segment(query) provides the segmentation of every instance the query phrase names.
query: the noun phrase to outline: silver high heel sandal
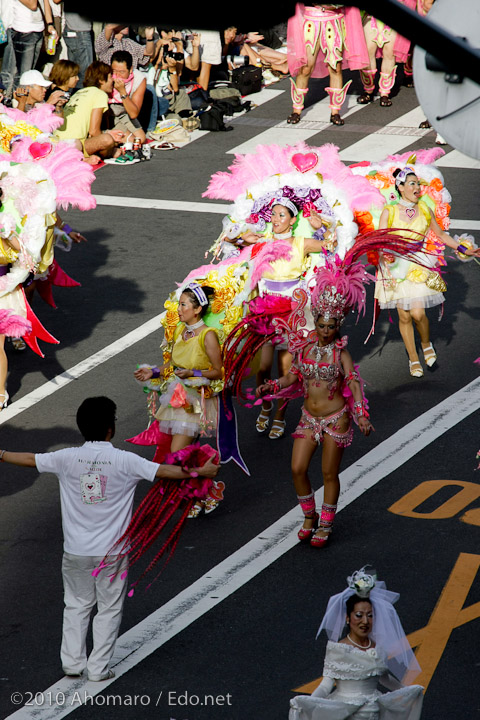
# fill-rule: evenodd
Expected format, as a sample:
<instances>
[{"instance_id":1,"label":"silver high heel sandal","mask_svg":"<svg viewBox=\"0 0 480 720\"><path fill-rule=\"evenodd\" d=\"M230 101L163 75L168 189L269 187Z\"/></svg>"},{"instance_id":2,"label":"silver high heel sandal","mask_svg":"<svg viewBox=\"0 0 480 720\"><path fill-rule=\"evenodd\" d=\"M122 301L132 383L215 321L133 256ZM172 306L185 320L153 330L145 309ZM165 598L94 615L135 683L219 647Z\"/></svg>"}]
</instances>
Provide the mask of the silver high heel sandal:
<instances>
[{"instance_id":1,"label":"silver high heel sandal","mask_svg":"<svg viewBox=\"0 0 480 720\"><path fill-rule=\"evenodd\" d=\"M422 348L425 361L428 367L432 367L435 363L437 359L437 356L432 343L430 343L426 348Z\"/></svg>"},{"instance_id":2,"label":"silver high heel sandal","mask_svg":"<svg viewBox=\"0 0 480 720\"><path fill-rule=\"evenodd\" d=\"M4 394L0 394L0 410L6 408L9 400L9 395L6 389ZM3 401L1 400L3 397Z\"/></svg>"},{"instance_id":3,"label":"silver high heel sandal","mask_svg":"<svg viewBox=\"0 0 480 720\"><path fill-rule=\"evenodd\" d=\"M409 367L410 375L417 378L423 377L424 373L423 369L420 364L419 360L415 361L410 361L409 359Z\"/></svg>"}]
</instances>

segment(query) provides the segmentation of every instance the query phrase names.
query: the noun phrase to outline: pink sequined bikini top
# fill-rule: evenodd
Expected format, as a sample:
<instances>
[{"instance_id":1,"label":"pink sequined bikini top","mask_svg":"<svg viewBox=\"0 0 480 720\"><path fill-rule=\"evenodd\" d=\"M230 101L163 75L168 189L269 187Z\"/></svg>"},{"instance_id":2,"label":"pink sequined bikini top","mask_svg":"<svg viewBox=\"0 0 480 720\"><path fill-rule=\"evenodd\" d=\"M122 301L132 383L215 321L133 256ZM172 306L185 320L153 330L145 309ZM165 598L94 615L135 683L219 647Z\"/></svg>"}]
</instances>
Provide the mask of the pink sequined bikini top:
<instances>
[{"instance_id":1,"label":"pink sequined bikini top","mask_svg":"<svg viewBox=\"0 0 480 720\"><path fill-rule=\"evenodd\" d=\"M340 385L343 381L344 373L340 361L340 354L342 348L335 345L332 350L333 358L333 363L320 362L309 357L304 357L303 353L299 352L292 365L291 371L301 376L303 380L305 398L308 396L308 383L312 381L314 385L318 386L323 382L327 382L329 390L329 398L331 400L338 387L340 377Z\"/></svg>"}]
</instances>

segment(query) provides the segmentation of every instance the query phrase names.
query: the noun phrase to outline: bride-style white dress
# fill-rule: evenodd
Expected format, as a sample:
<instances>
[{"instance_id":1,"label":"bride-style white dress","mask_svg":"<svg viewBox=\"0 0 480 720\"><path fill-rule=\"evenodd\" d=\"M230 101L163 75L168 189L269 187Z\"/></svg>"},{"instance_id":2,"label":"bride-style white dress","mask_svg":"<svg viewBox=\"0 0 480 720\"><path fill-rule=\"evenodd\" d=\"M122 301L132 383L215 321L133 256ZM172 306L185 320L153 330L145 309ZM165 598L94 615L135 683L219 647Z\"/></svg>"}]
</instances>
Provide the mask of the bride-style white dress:
<instances>
[{"instance_id":1,"label":"bride-style white dress","mask_svg":"<svg viewBox=\"0 0 480 720\"><path fill-rule=\"evenodd\" d=\"M379 648L372 648L364 651L348 644L329 641L327 644L322 681L312 695L298 695L290 701L289 720L343 720L348 717L357 720L419 720L423 702L423 686L417 685L404 687L388 672L385 656ZM393 691L382 694L378 689L378 683Z\"/></svg>"}]
</instances>

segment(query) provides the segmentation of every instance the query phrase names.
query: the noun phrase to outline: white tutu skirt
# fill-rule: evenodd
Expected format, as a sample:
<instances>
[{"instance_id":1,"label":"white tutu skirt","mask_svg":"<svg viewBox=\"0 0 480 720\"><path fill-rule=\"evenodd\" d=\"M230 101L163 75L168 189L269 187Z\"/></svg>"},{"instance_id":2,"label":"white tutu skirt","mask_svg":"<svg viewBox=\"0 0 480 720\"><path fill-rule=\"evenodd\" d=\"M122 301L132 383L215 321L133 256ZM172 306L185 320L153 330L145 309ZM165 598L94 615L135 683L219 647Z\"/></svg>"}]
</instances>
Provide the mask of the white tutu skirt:
<instances>
[{"instance_id":1,"label":"white tutu skirt","mask_svg":"<svg viewBox=\"0 0 480 720\"><path fill-rule=\"evenodd\" d=\"M381 309L393 309L398 307L405 310L434 307L444 302L444 296L442 292L433 290L424 283L413 282L409 280L405 279L392 288L382 281L377 281L375 288L375 297L378 301Z\"/></svg>"},{"instance_id":2,"label":"white tutu skirt","mask_svg":"<svg viewBox=\"0 0 480 720\"><path fill-rule=\"evenodd\" d=\"M186 388L188 407L171 407L172 396L179 383L173 380L164 394L160 398L160 406L155 416L159 423L159 427L162 432L173 435L187 435L193 437L198 435L207 436L216 436L218 405L218 396L205 398L201 392L191 388ZM203 385L203 392L209 388Z\"/></svg>"},{"instance_id":3,"label":"white tutu skirt","mask_svg":"<svg viewBox=\"0 0 480 720\"><path fill-rule=\"evenodd\" d=\"M290 705L289 720L344 720L348 718L355 720L419 720L421 713L423 701L423 688L417 684L383 694L377 691L371 694L363 694L360 688L358 692L354 692L350 695L335 691L326 698L301 695L292 699Z\"/></svg>"}]
</instances>

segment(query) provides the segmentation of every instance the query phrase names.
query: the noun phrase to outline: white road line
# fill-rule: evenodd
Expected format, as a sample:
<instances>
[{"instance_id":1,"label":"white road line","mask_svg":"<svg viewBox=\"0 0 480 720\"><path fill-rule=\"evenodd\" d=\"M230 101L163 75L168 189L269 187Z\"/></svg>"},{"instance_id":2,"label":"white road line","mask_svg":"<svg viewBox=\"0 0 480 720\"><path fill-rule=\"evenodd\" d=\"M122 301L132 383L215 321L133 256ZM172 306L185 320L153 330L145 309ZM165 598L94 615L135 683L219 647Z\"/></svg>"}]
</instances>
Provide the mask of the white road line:
<instances>
[{"instance_id":1,"label":"white road line","mask_svg":"<svg viewBox=\"0 0 480 720\"><path fill-rule=\"evenodd\" d=\"M91 356L42 385L10 405L0 413L0 425L25 411L67 385L123 351L160 328L160 314L148 321Z\"/></svg>"},{"instance_id":2,"label":"white road line","mask_svg":"<svg viewBox=\"0 0 480 720\"><path fill-rule=\"evenodd\" d=\"M441 167L452 167L466 169L476 169L480 168L480 160L475 159L463 154L457 150L453 150L438 160L436 164Z\"/></svg>"},{"instance_id":3,"label":"white road line","mask_svg":"<svg viewBox=\"0 0 480 720\"><path fill-rule=\"evenodd\" d=\"M305 111L299 124L295 125L288 124L285 120L273 127L257 135L253 138L229 150L227 154L241 154L253 152L259 144L270 145L270 144L293 145L301 140L306 141L323 130L332 127L329 121L330 115L329 100L327 96ZM347 117L362 109L356 102L356 96L347 96L342 113L343 117ZM313 126L309 125L310 121L324 123L323 127L317 125Z\"/></svg>"},{"instance_id":4,"label":"white road line","mask_svg":"<svg viewBox=\"0 0 480 720\"><path fill-rule=\"evenodd\" d=\"M450 230L456 230L460 229L465 230L480 230L480 221L467 220L455 219L451 219Z\"/></svg>"},{"instance_id":5,"label":"white road line","mask_svg":"<svg viewBox=\"0 0 480 720\"><path fill-rule=\"evenodd\" d=\"M116 678L120 677L232 594L298 544L297 534L299 513L296 507L167 603L121 636L118 640L113 660ZM339 503L340 511L385 477L397 469L446 432L480 408L480 377L417 418L364 456L340 475L342 488ZM54 697L59 693L64 693L66 700L65 704L21 709L8 717L17 720L52 720L64 717L80 706L71 702L72 697L83 697L85 692L92 697L103 691L116 680L94 683L79 679L63 678L43 692L45 697ZM323 490L316 492L317 505L323 500Z\"/></svg>"},{"instance_id":6,"label":"white road line","mask_svg":"<svg viewBox=\"0 0 480 720\"><path fill-rule=\"evenodd\" d=\"M96 195L97 205L135 208L165 210L175 212L191 212L208 213L225 215L229 205L228 203L194 202L178 201L166 201L154 199L140 198L127 198L123 196L116 196ZM480 221L456 219L451 219L451 229L475 230L480 230Z\"/></svg>"},{"instance_id":7,"label":"white road line","mask_svg":"<svg viewBox=\"0 0 480 720\"><path fill-rule=\"evenodd\" d=\"M191 212L225 214L228 203L194 202L154 199L120 196L94 195L98 205L146 209L169 210L176 212Z\"/></svg>"},{"instance_id":8,"label":"white road line","mask_svg":"<svg viewBox=\"0 0 480 720\"><path fill-rule=\"evenodd\" d=\"M429 131L419 131L419 124L425 117L421 108L417 107L392 121L381 130L365 137L340 152L340 159L347 161L361 161L367 159L373 162L381 160L387 156L397 153L416 141ZM412 128L412 133L399 135L394 134L395 128Z\"/></svg>"}]
</instances>

